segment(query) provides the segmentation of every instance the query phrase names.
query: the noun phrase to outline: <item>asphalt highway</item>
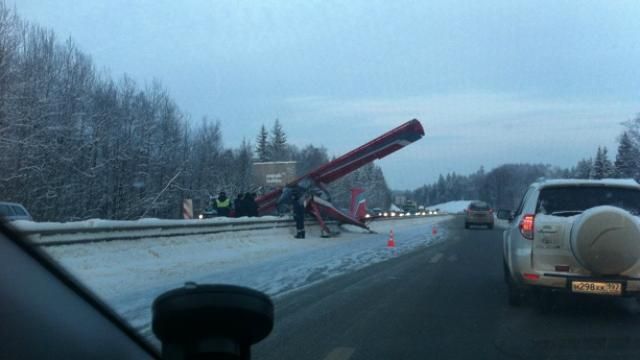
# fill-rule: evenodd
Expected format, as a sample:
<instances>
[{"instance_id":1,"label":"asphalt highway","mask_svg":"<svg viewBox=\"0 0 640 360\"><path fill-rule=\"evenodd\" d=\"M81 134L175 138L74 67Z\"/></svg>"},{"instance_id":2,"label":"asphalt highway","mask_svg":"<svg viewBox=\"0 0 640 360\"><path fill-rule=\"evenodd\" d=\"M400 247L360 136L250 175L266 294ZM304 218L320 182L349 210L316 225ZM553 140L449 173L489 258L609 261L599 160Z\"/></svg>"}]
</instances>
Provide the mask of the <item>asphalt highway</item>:
<instances>
[{"instance_id":1,"label":"asphalt highway","mask_svg":"<svg viewBox=\"0 0 640 360\"><path fill-rule=\"evenodd\" d=\"M464 229L461 217L447 223L448 237L438 244L403 255L289 294L276 300L276 325L272 335L253 349L253 359L324 359L328 360L417 359L640 359L640 307L635 299L559 296L550 312L541 312L532 301L518 308L509 307L502 273L501 230Z\"/></svg>"}]
</instances>

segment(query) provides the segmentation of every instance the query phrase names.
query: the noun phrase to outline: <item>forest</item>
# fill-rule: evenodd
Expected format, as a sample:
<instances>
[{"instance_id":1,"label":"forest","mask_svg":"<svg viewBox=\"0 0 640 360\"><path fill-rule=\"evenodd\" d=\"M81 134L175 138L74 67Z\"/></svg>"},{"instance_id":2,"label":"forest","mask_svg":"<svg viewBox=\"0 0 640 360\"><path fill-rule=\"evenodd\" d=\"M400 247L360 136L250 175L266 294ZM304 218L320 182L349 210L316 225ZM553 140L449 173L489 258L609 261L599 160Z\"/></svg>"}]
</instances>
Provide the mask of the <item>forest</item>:
<instances>
[{"instance_id":1,"label":"forest","mask_svg":"<svg viewBox=\"0 0 640 360\"><path fill-rule=\"evenodd\" d=\"M246 138L238 148L228 148L225 144L220 121L212 121L206 117L196 120L178 106L160 80L141 86L126 74L115 80L107 71L99 71L89 55L81 51L71 39L59 40L53 31L25 21L4 3L0 1L0 200L23 203L37 221L67 221L93 218L116 219L137 219L143 217L177 218L182 215L181 206L183 198L193 198L195 211L206 206L210 196L224 190L232 196L240 192L259 191L251 182L252 161L296 160L298 173L302 174L330 159L326 149L310 144L300 149L288 143L286 134L279 120L275 119L269 130L264 126L256 131L255 145ZM380 168L370 165L332 185L338 204L345 207L349 186L361 186L370 189L370 202L382 206L389 206L390 193Z\"/></svg>"}]
</instances>

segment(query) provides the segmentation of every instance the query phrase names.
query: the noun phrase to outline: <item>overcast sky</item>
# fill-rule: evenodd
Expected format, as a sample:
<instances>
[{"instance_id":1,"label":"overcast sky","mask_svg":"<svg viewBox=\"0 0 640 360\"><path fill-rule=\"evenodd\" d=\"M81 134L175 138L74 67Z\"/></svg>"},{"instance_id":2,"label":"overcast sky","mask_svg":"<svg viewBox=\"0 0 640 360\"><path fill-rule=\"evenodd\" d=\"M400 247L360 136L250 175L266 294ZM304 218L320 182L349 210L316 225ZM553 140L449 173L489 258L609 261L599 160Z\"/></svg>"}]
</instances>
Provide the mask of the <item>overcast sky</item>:
<instances>
[{"instance_id":1,"label":"overcast sky","mask_svg":"<svg viewBox=\"0 0 640 360\"><path fill-rule=\"evenodd\" d=\"M72 37L83 51L91 55L98 67L107 69L116 79L126 72L142 85L160 79L184 111L195 121L205 115L221 121L226 145L237 146L245 137L253 141L261 124L269 126L279 117L292 143L300 146L310 143L327 147L336 156L414 117L421 120L426 130L426 138L380 161L392 189L413 188L436 179L441 172L469 173L484 165L487 169L505 162L540 162L569 167L581 158L592 155L598 145L606 145L614 155L621 122L633 118L640 110L640 1L372 1L338 1L88 0L8 0L23 18L53 29L60 38Z\"/></svg>"}]
</instances>

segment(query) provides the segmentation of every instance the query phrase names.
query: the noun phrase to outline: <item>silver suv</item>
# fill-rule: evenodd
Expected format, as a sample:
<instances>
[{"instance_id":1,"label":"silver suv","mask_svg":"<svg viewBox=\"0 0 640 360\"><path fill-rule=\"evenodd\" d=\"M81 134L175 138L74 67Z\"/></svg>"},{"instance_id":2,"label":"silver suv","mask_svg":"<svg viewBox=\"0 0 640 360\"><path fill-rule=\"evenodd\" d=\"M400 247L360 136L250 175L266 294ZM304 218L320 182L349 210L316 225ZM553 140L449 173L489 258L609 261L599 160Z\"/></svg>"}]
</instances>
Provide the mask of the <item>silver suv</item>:
<instances>
[{"instance_id":1,"label":"silver suv","mask_svg":"<svg viewBox=\"0 0 640 360\"><path fill-rule=\"evenodd\" d=\"M638 216L640 212L640 185L632 180L605 179L601 180L550 180L532 184L515 212L500 212L501 217L508 217L510 222L503 235L505 280L508 287L508 300L511 305L520 305L528 290L532 290L539 305L546 309L551 308L553 292L562 291L569 293L614 296L640 296L640 224Z\"/></svg>"}]
</instances>

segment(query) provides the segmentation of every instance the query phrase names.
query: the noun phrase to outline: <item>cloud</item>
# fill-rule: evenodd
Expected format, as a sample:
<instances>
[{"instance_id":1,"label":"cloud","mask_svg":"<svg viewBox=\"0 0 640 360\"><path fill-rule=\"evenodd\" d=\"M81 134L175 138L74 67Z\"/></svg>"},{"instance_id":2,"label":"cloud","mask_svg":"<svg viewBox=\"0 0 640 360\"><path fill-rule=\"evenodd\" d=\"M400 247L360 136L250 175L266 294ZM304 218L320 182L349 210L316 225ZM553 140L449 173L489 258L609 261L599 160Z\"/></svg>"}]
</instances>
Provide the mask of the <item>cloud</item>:
<instances>
[{"instance_id":1,"label":"cloud","mask_svg":"<svg viewBox=\"0 0 640 360\"><path fill-rule=\"evenodd\" d=\"M621 123L633 117L640 109L639 102L599 101L579 99L545 99L513 94L477 92L395 98L368 98L342 99L318 96L296 97L284 100L289 120L288 127L295 131L290 138L297 138L295 132L313 128L312 136L305 139L317 143L321 143L338 155L412 118L420 118L426 130L426 138L380 161L391 186L395 188L410 188L435 180L440 173L454 171L465 174L482 166L491 167L507 162L526 162L547 163L560 166L570 166L583 157L591 156L599 145L607 146L615 153L616 139L622 128Z\"/></svg>"}]
</instances>

